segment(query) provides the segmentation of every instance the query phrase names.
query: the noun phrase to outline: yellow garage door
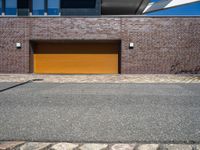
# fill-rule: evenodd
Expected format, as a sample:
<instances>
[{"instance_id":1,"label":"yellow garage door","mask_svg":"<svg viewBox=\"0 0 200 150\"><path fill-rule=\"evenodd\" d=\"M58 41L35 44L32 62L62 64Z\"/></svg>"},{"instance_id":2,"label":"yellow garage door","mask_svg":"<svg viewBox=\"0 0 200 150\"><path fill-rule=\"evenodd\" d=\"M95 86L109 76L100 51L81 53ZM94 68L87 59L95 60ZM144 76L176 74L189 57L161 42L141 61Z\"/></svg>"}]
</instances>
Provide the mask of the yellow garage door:
<instances>
[{"instance_id":1,"label":"yellow garage door","mask_svg":"<svg viewBox=\"0 0 200 150\"><path fill-rule=\"evenodd\" d=\"M42 42L44 43L39 43L35 45L34 50L34 73L41 74L117 74L119 69L118 68L118 59L119 43L113 42L86 42L56 43L52 43Z\"/></svg>"}]
</instances>

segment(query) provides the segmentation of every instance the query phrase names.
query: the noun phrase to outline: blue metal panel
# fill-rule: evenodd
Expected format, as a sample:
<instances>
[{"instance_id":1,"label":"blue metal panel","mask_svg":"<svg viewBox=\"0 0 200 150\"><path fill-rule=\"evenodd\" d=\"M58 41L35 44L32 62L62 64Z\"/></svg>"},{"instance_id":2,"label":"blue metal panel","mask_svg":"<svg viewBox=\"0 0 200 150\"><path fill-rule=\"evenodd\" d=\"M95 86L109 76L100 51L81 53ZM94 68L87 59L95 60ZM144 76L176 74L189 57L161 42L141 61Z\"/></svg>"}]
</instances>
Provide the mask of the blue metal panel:
<instances>
[{"instance_id":1,"label":"blue metal panel","mask_svg":"<svg viewBox=\"0 0 200 150\"><path fill-rule=\"evenodd\" d=\"M17 13L17 0L6 0L5 3L5 14L8 15L16 15Z\"/></svg>"},{"instance_id":2,"label":"blue metal panel","mask_svg":"<svg viewBox=\"0 0 200 150\"><path fill-rule=\"evenodd\" d=\"M44 15L44 11L45 13L44 8L45 3L44 0L33 0L32 8L33 6L32 10L32 14L35 15Z\"/></svg>"},{"instance_id":3,"label":"blue metal panel","mask_svg":"<svg viewBox=\"0 0 200 150\"><path fill-rule=\"evenodd\" d=\"M60 9L60 0L48 0L48 9L47 7L48 11L48 15L59 15Z\"/></svg>"},{"instance_id":4,"label":"blue metal panel","mask_svg":"<svg viewBox=\"0 0 200 150\"><path fill-rule=\"evenodd\" d=\"M0 16L2 13L2 0L0 0Z\"/></svg>"}]
</instances>

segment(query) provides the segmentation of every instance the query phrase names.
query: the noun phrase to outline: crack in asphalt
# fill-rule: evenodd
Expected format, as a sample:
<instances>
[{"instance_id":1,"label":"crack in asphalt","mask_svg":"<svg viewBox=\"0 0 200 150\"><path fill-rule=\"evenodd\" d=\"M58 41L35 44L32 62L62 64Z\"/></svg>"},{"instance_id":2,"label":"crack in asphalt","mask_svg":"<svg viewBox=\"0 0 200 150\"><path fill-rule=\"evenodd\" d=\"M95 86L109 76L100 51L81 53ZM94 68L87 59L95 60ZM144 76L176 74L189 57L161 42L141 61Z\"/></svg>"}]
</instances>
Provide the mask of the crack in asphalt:
<instances>
[{"instance_id":1,"label":"crack in asphalt","mask_svg":"<svg viewBox=\"0 0 200 150\"><path fill-rule=\"evenodd\" d=\"M43 80L44 79L32 79L34 80L29 80L25 82L20 83L6 88L0 90L0 93L4 92L8 90L10 90L23 85L35 82Z\"/></svg>"}]
</instances>

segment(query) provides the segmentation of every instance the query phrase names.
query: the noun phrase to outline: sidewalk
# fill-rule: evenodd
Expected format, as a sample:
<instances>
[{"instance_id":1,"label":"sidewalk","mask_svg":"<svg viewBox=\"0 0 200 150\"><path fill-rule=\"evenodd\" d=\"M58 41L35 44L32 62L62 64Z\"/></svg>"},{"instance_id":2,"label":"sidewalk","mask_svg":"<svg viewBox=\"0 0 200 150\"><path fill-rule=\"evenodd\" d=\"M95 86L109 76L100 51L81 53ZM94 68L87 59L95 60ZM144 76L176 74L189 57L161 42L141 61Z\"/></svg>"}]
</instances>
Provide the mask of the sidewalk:
<instances>
[{"instance_id":1,"label":"sidewalk","mask_svg":"<svg viewBox=\"0 0 200 150\"><path fill-rule=\"evenodd\" d=\"M84 143L46 143L28 142L4 142L0 143L0 150L200 150L200 145L179 144L135 144L137 143L131 144L121 144L123 143L117 144L100 144L96 143L90 144Z\"/></svg>"},{"instance_id":2,"label":"sidewalk","mask_svg":"<svg viewBox=\"0 0 200 150\"><path fill-rule=\"evenodd\" d=\"M0 74L0 82L25 82L29 80L33 80L36 79L36 81L41 82L60 83L200 83L200 74L196 75L183 75L185 74L176 75L154 74L156 75L150 74L145 75L143 74L123 75L45 75L25 74Z\"/></svg>"}]
</instances>

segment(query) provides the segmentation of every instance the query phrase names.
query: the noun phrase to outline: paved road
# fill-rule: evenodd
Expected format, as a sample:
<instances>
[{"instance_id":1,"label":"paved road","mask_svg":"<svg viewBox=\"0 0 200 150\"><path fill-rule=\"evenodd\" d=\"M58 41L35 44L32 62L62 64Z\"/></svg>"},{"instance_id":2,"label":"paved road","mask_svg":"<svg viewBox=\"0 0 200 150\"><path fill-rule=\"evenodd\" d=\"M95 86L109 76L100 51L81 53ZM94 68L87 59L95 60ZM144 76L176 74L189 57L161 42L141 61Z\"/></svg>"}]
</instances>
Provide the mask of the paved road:
<instances>
[{"instance_id":1,"label":"paved road","mask_svg":"<svg viewBox=\"0 0 200 150\"><path fill-rule=\"evenodd\" d=\"M200 142L200 84L67 84L45 83L28 83L28 84L17 87L0 93L0 140L13 140L56 141L85 142L173 142L177 143L182 142ZM0 83L2 87L8 87L8 83Z\"/></svg>"},{"instance_id":2,"label":"paved road","mask_svg":"<svg viewBox=\"0 0 200 150\"><path fill-rule=\"evenodd\" d=\"M7 89L8 88L12 87L19 84L21 83L12 83L14 82L2 83L0 81L0 92Z\"/></svg>"}]
</instances>

